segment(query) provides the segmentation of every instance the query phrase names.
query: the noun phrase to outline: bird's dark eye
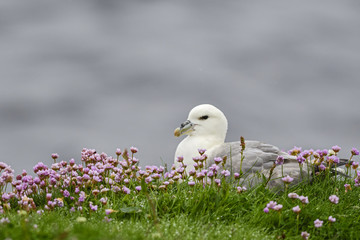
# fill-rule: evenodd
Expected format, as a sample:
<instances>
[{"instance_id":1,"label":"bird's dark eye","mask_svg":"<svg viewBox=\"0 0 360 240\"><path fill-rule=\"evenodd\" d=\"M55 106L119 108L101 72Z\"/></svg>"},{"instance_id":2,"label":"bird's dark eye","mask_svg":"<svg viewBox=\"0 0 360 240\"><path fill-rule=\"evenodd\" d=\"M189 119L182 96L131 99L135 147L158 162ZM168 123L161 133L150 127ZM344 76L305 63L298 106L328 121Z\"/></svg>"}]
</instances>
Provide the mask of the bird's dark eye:
<instances>
[{"instance_id":1,"label":"bird's dark eye","mask_svg":"<svg viewBox=\"0 0 360 240\"><path fill-rule=\"evenodd\" d=\"M198 119L201 120L205 120L209 118L209 116L207 115L203 115L205 116L202 116Z\"/></svg>"}]
</instances>

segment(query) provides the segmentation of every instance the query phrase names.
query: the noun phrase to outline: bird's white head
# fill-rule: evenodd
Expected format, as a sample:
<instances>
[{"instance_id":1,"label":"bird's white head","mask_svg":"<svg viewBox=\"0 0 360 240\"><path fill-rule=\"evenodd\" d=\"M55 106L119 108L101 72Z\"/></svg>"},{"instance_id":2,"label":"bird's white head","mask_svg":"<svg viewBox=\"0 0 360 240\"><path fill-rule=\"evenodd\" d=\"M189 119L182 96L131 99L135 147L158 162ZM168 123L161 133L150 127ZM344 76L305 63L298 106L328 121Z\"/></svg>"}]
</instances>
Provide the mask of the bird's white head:
<instances>
[{"instance_id":1,"label":"bird's white head","mask_svg":"<svg viewBox=\"0 0 360 240\"><path fill-rule=\"evenodd\" d=\"M208 104L202 104L193 108L190 112L187 121L181 124L179 128L175 129L174 135L178 137L182 135L197 136L206 137L217 138L221 141L224 142L226 136L228 125L227 119L223 113L219 109L212 105Z\"/></svg>"}]
</instances>

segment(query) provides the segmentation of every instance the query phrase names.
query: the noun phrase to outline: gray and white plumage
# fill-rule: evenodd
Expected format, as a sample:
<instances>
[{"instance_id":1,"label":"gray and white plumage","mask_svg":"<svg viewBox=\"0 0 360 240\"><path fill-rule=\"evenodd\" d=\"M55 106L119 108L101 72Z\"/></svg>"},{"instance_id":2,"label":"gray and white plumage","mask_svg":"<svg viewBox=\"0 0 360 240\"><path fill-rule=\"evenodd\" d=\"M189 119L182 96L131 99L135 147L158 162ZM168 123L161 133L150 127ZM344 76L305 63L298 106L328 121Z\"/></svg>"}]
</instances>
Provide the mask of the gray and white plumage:
<instances>
[{"instance_id":1,"label":"gray and white plumage","mask_svg":"<svg viewBox=\"0 0 360 240\"><path fill-rule=\"evenodd\" d=\"M231 169L235 172L240 172L241 150L240 142L232 142L224 143L228 124L225 115L217 108L209 104L203 104L195 107L190 111L188 118L181 126L175 130L174 136L189 135L180 142L176 150L175 156L175 165L179 164L176 160L179 156L184 157L184 162L187 166L187 171L193 169L194 164L193 157L199 156L198 149L207 149L206 153L208 157L207 164L210 165L214 162L214 158L227 156L226 169ZM301 181L301 175L299 165L295 157L281 151L275 146L257 141L245 141L244 159L242 165L242 170L246 175L246 185L253 185L261 181L258 174L263 174L268 178L270 170L273 166L278 156L283 156L285 160L283 166L283 172L284 176L288 175L295 179L293 183ZM283 185L281 180L282 172L281 167L277 166L273 171L271 180L269 184L270 188ZM303 175L307 175L304 170Z\"/></svg>"}]
</instances>

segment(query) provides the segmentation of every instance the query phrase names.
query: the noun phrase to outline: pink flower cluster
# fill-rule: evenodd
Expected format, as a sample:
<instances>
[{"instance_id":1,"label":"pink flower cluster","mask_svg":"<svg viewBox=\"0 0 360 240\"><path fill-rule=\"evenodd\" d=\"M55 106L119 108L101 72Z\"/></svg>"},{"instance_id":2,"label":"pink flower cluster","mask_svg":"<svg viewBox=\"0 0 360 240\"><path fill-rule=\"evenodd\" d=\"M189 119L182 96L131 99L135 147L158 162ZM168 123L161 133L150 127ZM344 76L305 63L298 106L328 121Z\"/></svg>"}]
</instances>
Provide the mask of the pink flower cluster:
<instances>
[{"instance_id":1,"label":"pink flower cluster","mask_svg":"<svg viewBox=\"0 0 360 240\"><path fill-rule=\"evenodd\" d=\"M278 205L276 201L270 201L263 210L265 213L269 213L270 209L274 210L275 211L280 211L283 207L283 205L279 204Z\"/></svg>"},{"instance_id":2,"label":"pink flower cluster","mask_svg":"<svg viewBox=\"0 0 360 240\"><path fill-rule=\"evenodd\" d=\"M188 185L193 186L197 184L202 186L209 185L221 186L221 182L231 175L228 170L221 170L219 164L220 162L224 163L224 159L206 169L205 164L207 157L205 153L205 149L199 149L200 157L194 159L198 164L196 170L186 173L182 157L177 158L180 165L177 169L174 165L168 172L164 167L151 166L147 166L143 170L139 165L139 160L134 156L138 151L136 147L131 147L129 153L126 149L122 152L120 149L116 149L116 158L109 156L105 153L98 154L95 149L88 149L84 148L81 153L81 159L82 163L77 164L73 158L69 162L64 161L56 162L60 155L56 154L51 155L53 162L50 167L44 163L40 162L33 167L35 176L28 175L25 170L21 174L14 177L14 172L7 164L0 162L0 180L1 212L16 207L28 212L34 210L42 212L43 210L52 210L56 208L68 207L71 212L76 211L98 211L99 208L109 206L109 200L107 197L109 193L119 195L138 194L142 189L141 184L142 180L146 183L147 187L166 191L169 186L174 184L180 180L188 181ZM34 200L34 196L39 196L43 195L45 200L45 206L37 206ZM247 188L235 186L237 192L244 192ZM8 192L5 189L7 185L12 185L12 191ZM12 199L16 199L17 205L11 206ZM240 176L236 172L233 177ZM193 177L189 181L188 177Z\"/></svg>"}]
</instances>

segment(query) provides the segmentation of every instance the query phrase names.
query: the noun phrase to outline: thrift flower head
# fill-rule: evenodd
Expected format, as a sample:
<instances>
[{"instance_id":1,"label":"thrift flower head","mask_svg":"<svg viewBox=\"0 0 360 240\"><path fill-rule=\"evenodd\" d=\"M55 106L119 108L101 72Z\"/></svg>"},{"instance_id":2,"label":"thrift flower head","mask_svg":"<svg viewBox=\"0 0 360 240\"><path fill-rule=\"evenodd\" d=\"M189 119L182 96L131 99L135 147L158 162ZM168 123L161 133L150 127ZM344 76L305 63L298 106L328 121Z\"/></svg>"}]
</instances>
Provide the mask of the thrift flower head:
<instances>
[{"instance_id":1,"label":"thrift flower head","mask_svg":"<svg viewBox=\"0 0 360 240\"><path fill-rule=\"evenodd\" d=\"M328 219L329 222L335 222L336 220L337 219L331 216L329 216Z\"/></svg>"},{"instance_id":2,"label":"thrift flower head","mask_svg":"<svg viewBox=\"0 0 360 240\"><path fill-rule=\"evenodd\" d=\"M279 204L275 206L274 206L273 210L278 211L280 211L283 207L283 205Z\"/></svg>"},{"instance_id":3,"label":"thrift flower head","mask_svg":"<svg viewBox=\"0 0 360 240\"><path fill-rule=\"evenodd\" d=\"M193 169L192 168L189 172L190 177L191 176L194 176L196 173L197 172Z\"/></svg>"},{"instance_id":4,"label":"thrift flower head","mask_svg":"<svg viewBox=\"0 0 360 240\"><path fill-rule=\"evenodd\" d=\"M5 192L2 196L2 200L6 202L7 201L10 199L10 195L6 193Z\"/></svg>"},{"instance_id":5,"label":"thrift flower head","mask_svg":"<svg viewBox=\"0 0 360 240\"><path fill-rule=\"evenodd\" d=\"M54 153L50 156L55 160L60 156L56 153Z\"/></svg>"},{"instance_id":6,"label":"thrift flower head","mask_svg":"<svg viewBox=\"0 0 360 240\"><path fill-rule=\"evenodd\" d=\"M292 208L293 212L298 214L298 212L299 214L301 210L299 206L296 206Z\"/></svg>"},{"instance_id":7,"label":"thrift flower head","mask_svg":"<svg viewBox=\"0 0 360 240\"><path fill-rule=\"evenodd\" d=\"M218 157L214 158L215 165L216 164L218 164L222 162L222 158Z\"/></svg>"},{"instance_id":8,"label":"thrift flower head","mask_svg":"<svg viewBox=\"0 0 360 240\"><path fill-rule=\"evenodd\" d=\"M128 188L124 186L123 185L122 191L126 194L130 194L131 192L132 191Z\"/></svg>"},{"instance_id":9,"label":"thrift flower head","mask_svg":"<svg viewBox=\"0 0 360 240\"><path fill-rule=\"evenodd\" d=\"M117 148L115 153L116 153L117 156L120 156L122 152L121 152L120 148Z\"/></svg>"},{"instance_id":10,"label":"thrift flower head","mask_svg":"<svg viewBox=\"0 0 360 240\"><path fill-rule=\"evenodd\" d=\"M305 162L307 160L302 156L301 155L297 157L297 160L299 164L301 164Z\"/></svg>"},{"instance_id":11,"label":"thrift flower head","mask_svg":"<svg viewBox=\"0 0 360 240\"><path fill-rule=\"evenodd\" d=\"M334 156L327 157L327 161L330 163L333 163L338 164L339 162L339 158L337 156L333 155Z\"/></svg>"},{"instance_id":12,"label":"thrift flower head","mask_svg":"<svg viewBox=\"0 0 360 240\"><path fill-rule=\"evenodd\" d=\"M305 240L307 240L309 238L310 234L305 231L306 232L302 232L301 235L301 237Z\"/></svg>"},{"instance_id":13,"label":"thrift flower head","mask_svg":"<svg viewBox=\"0 0 360 240\"><path fill-rule=\"evenodd\" d=\"M306 196L299 196L298 199L304 204L308 204L309 202L308 197Z\"/></svg>"},{"instance_id":14,"label":"thrift flower head","mask_svg":"<svg viewBox=\"0 0 360 240\"><path fill-rule=\"evenodd\" d=\"M282 181L287 184L291 183L294 179L288 175L287 176L282 178Z\"/></svg>"},{"instance_id":15,"label":"thrift flower head","mask_svg":"<svg viewBox=\"0 0 360 240\"><path fill-rule=\"evenodd\" d=\"M324 222L318 219L317 218L314 222L314 226L317 228L318 228L322 227L323 223Z\"/></svg>"},{"instance_id":16,"label":"thrift flower head","mask_svg":"<svg viewBox=\"0 0 360 240\"><path fill-rule=\"evenodd\" d=\"M304 150L301 154L302 157L306 159L307 158L312 154L311 151L307 150Z\"/></svg>"},{"instance_id":17,"label":"thrift flower head","mask_svg":"<svg viewBox=\"0 0 360 240\"><path fill-rule=\"evenodd\" d=\"M267 208L272 209L277 205L277 202L273 201L270 201L266 206Z\"/></svg>"},{"instance_id":18,"label":"thrift flower head","mask_svg":"<svg viewBox=\"0 0 360 240\"><path fill-rule=\"evenodd\" d=\"M338 204L339 200L339 199L340 198L335 195L331 195L329 198L330 202L335 203L333 204Z\"/></svg>"},{"instance_id":19,"label":"thrift flower head","mask_svg":"<svg viewBox=\"0 0 360 240\"><path fill-rule=\"evenodd\" d=\"M93 205L91 201L89 204L90 209L93 211L97 211L98 210L98 206L97 205Z\"/></svg>"},{"instance_id":20,"label":"thrift flower head","mask_svg":"<svg viewBox=\"0 0 360 240\"><path fill-rule=\"evenodd\" d=\"M237 187L237 193L241 193L246 191L248 189L245 187Z\"/></svg>"},{"instance_id":21,"label":"thrift flower head","mask_svg":"<svg viewBox=\"0 0 360 240\"><path fill-rule=\"evenodd\" d=\"M138 149L135 147L131 147L130 150L133 154L138 152Z\"/></svg>"},{"instance_id":22,"label":"thrift flower head","mask_svg":"<svg viewBox=\"0 0 360 240\"><path fill-rule=\"evenodd\" d=\"M336 153L340 151L341 149L342 148L336 145L332 147L332 150Z\"/></svg>"},{"instance_id":23,"label":"thrift flower head","mask_svg":"<svg viewBox=\"0 0 360 240\"><path fill-rule=\"evenodd\" d=\"M299 196L297 193L290 193L289 192L288 197L292 199L296 199L300 197Z\"/></svg>"},{"instance_id":24,"label":"thrift flower head","mask_svg":"<svg viewBox=\"0 0 360 240\"><path fill-rule=\"evenodd\" d=\"M282 156L278 156L276 162L274 162L278 165L282 165L284 162L284 157Z\"/></svg>"},{"instance_id":25,"label":"thrift flower head","mask_svg":"<svg viewBox=\"0 0 360 240\"><path fill-rule=\"evenodd\" d=\"M355 148L352 148L351 152L353 156L354 155L359 155L359 151Z\"/></svg>"},{"instance_id":26,"label":"thrift flower head","mask_svg":"<svg viewBox=\"0 0 360 240\"><path fill-rule=\"evenodd\" d=\"M104 197L99 200L103 205L106 205L108 200L105 196L105 199Z\"/></svg>"},{"instance_id":27,"label":"thrift flower head","mask_svg":"<svg viewBox=\"0 0 360 240\"><path fill-rule=\"evenodd\" d=\"M69 197L70 195L69 191L65 190L64 189L63 196L65 197Z\"/></svg>"},{"instance_id":28,"label":"thrift flower head","mask_svg":"<svg viewBox=\"0 0 360 240\"><path fill-rule=\"evenodd\" d=\"M195 182L193 181L189 181L188 184L190 186L194 186L195 184Z\"/></svg>"},{"instance_id":29,"label":"thrift flower head","mask_svg":"<svg viewBox=\"0 0 360 240\"><path fill-rule=\"evenodd\" d=\"M199 154L202 155L206 152L206 149L198 149Z\"/></svg>"},{"instance_id":30,"label":"thrift flower head","mask_svg":"<svg viewBox=\"0 0 360 240\"><path fill-rule=\"evenodd\" d=\"M359 163L357 162L352 162L352 167L353 169L357 169L359 165Z\"/></svg>"},{"instance_id":31,"label":"thrift flower head","mask_svg":"<svg viewBox=\"0 0 360 240\"><path fill-rule=\"evenodd\" d=\"M325 165L323 165L322 163L318 166L320 171L325 171L326 169Z\"/></svg>"},{"instance_id":32,"label":"thrift flower head","mask_svg":"<svg viewBox=\"0 0 360 240\"><path fill-rule=\"evenodd\" d=\"M296 155L300 154L301 150L301 148L294 146L294 148L288 151L289 154L294 156L298 156Z\"/></svg>"},{"instance_id":33,"label":"thrift flower head","mask_svg":"<svg viewBox=\"0 0 360 240\"><path fill-rule=\"evenodd\" d=\"M196 173L196 178L200 180L204 178L205 177L205 173L203 172L200 172Z\"/></svg>"},{"instance_id":34,"label":"thrift flower head","mask_svg":"<svg viewBox=\"0 0 360 240\"><path fill-rule=\"evenodd\" d=\"M222 170L224 171L221 171L221 174L226 177L230 176L230 171L226 170Z\"/></svg>"}]
</instances>

